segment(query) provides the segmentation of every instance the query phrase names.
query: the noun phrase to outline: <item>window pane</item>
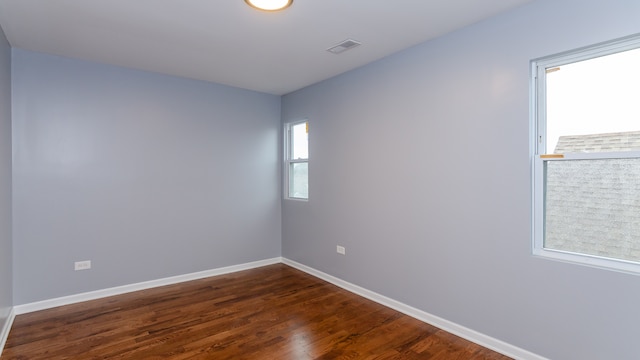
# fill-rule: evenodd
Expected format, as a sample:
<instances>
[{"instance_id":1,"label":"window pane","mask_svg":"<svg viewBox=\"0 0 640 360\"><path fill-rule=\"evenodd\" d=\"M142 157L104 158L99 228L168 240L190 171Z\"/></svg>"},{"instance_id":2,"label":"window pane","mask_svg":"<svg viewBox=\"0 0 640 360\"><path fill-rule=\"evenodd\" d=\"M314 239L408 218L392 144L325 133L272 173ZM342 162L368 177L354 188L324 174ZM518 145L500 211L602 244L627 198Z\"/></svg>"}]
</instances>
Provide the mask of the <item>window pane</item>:
<instances>
[{"instance_id":1,"label":"window pane","mask_svg":"<svg viewBox=\"0 0 640 360\"><path fill-rule=\"evenodd\" d=\"M546 162L545 217L545 227L544 248L640 262L640 159L636 158L619 159L576 160L550 161Z\"/></svg>"},{"instance_id":2,"label":"window pane","mask_svg":"<svg viewBox=\"0 0 640 360\"><path fill-rule=\"evenodd\" d=\"M640 91L640 48L546 69L546 125L547 129L546 140L546 153L586 152L595 151L629 151L620 142L621 137L610 133L622 133L633 132L640 137L640 103L637 98ZM564 142L574 143L581 140L567 138L592 134L604 136L611 134L613 146L621 148L610 150L596 145L595 150L587 150L583 147L575 151L570 147L556 147Z\"/></svg>"},{"instance_id":3,"label":"window pane","mask_svg":"<svg viewBox=\"0 0 640 360\"><path fill-rule=\"evenodd\" d=\"M291 149L292 153L291 155L293 160L300 159L308 159L308 137L307 122L292 125L291 130Z\"/></svg>"},{"instance_id":4,"label":"window pane","mask_svg":"<svg viewBox=\"0 0 640 360\"><path fill-rule=\"evenodd\" d=\"M296 198L301 198L308 199L308 163L304 162L305 163L291 163L289 171L289 197Z\"/></svg>"}]
</instances>

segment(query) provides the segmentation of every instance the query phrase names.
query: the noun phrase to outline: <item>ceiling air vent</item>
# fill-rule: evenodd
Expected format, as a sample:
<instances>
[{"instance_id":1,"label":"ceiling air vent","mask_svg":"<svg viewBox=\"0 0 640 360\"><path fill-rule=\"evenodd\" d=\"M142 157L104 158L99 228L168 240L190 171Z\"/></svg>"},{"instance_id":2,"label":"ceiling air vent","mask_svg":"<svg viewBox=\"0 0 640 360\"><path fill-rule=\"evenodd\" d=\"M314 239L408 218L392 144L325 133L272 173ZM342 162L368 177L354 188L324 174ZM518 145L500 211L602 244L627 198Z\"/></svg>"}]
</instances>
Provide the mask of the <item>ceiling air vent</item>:
<instances>
[{"instance_id":1,"label":"ceiling air vent","mask_svg":"<svg viewBox=\"0 0 640 360\"><path fill-rule=\"evenodd\" d=\"M339 54L345 51L356 47L360 45L361 45L361 43L355 40L351 39L346 39L338 44L327 49L327 51L328 51L334 54Z\"/></svg>"}]
</instances>

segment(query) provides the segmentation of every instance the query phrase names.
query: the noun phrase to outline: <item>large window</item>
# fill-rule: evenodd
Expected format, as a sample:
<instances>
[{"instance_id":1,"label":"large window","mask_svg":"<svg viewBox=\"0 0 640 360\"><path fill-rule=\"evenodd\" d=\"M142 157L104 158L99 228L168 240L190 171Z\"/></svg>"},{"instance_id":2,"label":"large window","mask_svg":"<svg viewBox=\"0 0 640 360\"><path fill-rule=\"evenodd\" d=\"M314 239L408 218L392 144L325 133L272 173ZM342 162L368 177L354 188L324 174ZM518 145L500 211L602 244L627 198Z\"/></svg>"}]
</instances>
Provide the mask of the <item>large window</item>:
<instances>
[{"instance_id":1,"label":"large window","mask_svg":"<svg viewBox=\"0 0 640 360\"><path fill-rule=\"evenodd\" d=\"M309 129L307 121L285 124L285 177L286 197L292 199L308 199L309 195L308 176L308 167L309 163L308 150L308 137Z\"/></svg>"},{"instance_id":2,"label":"large window","mask_svg":"<svg viewBox=\"0 0 640 360\"><path fill-rule=\"evenodd\" d=\"M532 79L534 100L533 115L535 122L533 138L534 148L533 189L534 201L534 253L541 256L630 272L640 273L640 35L532 61Z\"/></svg>"}]
</instances>

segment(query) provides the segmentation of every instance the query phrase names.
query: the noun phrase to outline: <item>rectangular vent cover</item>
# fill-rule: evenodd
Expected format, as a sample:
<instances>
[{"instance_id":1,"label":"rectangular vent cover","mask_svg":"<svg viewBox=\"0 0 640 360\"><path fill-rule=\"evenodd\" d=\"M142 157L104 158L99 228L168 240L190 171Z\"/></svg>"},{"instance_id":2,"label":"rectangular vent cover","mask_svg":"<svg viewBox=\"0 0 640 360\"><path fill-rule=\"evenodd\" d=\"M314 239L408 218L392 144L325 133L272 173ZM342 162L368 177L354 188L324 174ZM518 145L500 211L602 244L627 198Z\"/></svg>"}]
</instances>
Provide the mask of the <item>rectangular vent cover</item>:
<instances>
[{"instance_id":1,"label":"rectangular vent cover","mask_svg":"<svg viewBox=\"0 0 640 360\"><path fill-rule=\"evenodd\" d=\"M339 54L345 51L356 47L360 45L361 45L361 43L355 40L351 39L346 39L338 44L327 49L327 51L328 51L334 54Z\"/></svg>"}]
</instances>

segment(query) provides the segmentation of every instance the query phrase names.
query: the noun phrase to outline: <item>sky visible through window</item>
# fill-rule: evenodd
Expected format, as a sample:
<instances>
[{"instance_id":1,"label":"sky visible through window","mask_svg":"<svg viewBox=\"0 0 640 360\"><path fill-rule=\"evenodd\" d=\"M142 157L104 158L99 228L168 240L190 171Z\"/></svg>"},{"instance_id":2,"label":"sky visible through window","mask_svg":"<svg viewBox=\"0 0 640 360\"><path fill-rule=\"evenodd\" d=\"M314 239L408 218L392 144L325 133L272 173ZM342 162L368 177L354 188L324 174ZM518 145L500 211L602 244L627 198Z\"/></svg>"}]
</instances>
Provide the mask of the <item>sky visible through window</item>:
<instances>
[{"instance_id":1,"label":"sky visible through window","mask_svg":"<svg viewBox=\"0 0 640 360\"><path fill-rule=\"evenodd\" d=\"M308 199L309 192L308 175L308 122L302 122L290 125L290 154L288 174L289 178L289 197L299 199Z\"/></svg>"},{"instance_id":2,"label":"sky visible through window","mask_svg":"<svg viewBox=\"0 0 640 360\"><path fill-rule=\"evenodd\" d=\"M548 71L546 78L547 100L547 146L546 153L552 154L560 136L571 135L580 135L634 131L640 131L640 48L628 51L561 66L554 71Z\"/></svg>"},{"instance_id":3,"label":"sky visible through window","mask_svg":"<svg viewBox=\"0 0 640 360\"><path fill-rule=\"evenodd\" d=\"M307 123L303 122L292 126L292 141L293 145L292 152L293 150L292 157L294 159L308 159L308 140Z\"/></svg>"}]
</instances>

